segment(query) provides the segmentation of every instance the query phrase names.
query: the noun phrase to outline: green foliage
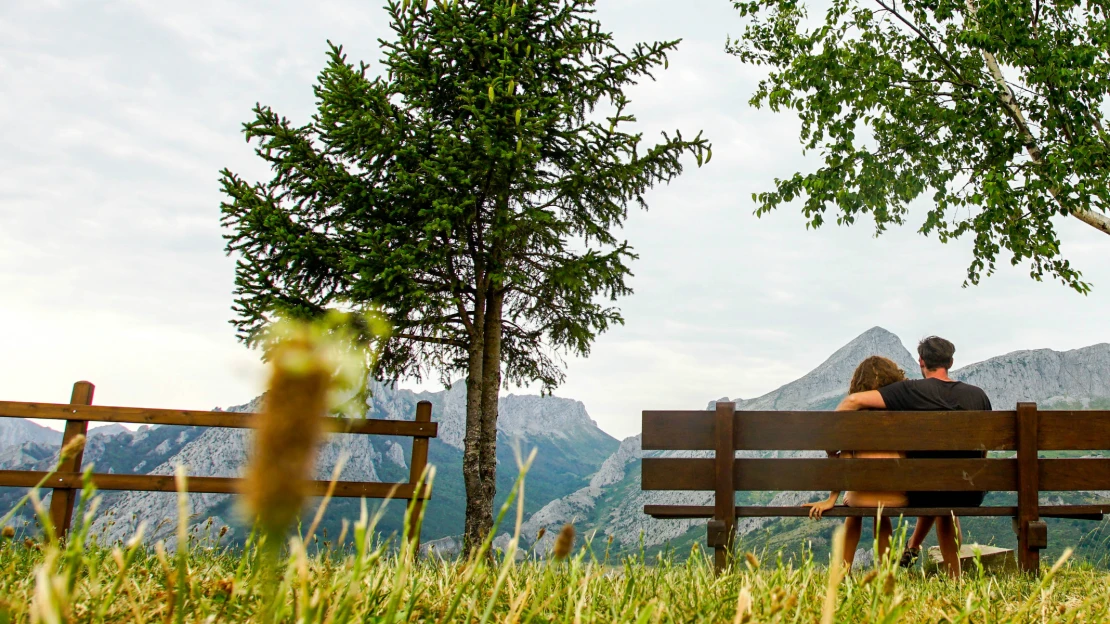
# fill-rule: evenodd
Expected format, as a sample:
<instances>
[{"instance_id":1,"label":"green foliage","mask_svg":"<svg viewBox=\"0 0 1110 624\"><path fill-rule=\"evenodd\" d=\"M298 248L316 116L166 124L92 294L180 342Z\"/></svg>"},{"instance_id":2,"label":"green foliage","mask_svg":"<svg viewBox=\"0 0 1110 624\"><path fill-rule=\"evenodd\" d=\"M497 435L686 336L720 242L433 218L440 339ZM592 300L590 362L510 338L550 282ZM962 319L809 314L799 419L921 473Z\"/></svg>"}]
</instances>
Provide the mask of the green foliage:
<instances>
[{"instance_id":1,"label":"green foliage","mask_svg":"<svg viewBox=\"0 0 1110 624\"><path fill-rule=\"evenodd\" d=\"M770 72L749 101L754 107L798 111L803 149L817 151L824 162L818 170L775 181L776 190L754 194L758 215L798 199L810 227L821 227L831 207L840 225L870 214L880 234L891 224L904 224L911 201L924 196L934 202L919 230L945 242L968 234L975 243L965 285L994 272L999 253L1007 249L1014 265L1029 261L1034 280L1048 274L1084 294L1090 287L1062 254L1053 216L1073 214L1110 235L1110 220L1104 215L1110 195L1110 139L1104 120L1110 87L1110 19L1104 2L1081 3L1068 0L873 0L833 0L823 19L810 20L805 4L796 0L737 0L732 2L747 22L742 37L728 42L728 51L748 63L766 66Z\"/></svg>"},{"instance_id":2,"label":"green foliage","mask_svg":"<svg viewBox=\"0 0 1110 624\"><path fill-rule=\"evenodd\" d=\"M252 344L275 315L316 318L332 308L362 309L377 303L394 326L394 334L381 346L378 375L390 379L438 371L446 382L454 372L469 370L468 348L483 341L483 313L497 309L501 330L500 359L510 380L552 388L564 378L556 353L587 354L593 337L622 320L618 310L603 303L631 292L626 283L633 250L611 232L624 221L629 203L645 207L643 193L655 183L670 180L682 171L680 155L691 152L700 164L711 159L710 146L700 135L688 141L677 131L653 145L626 128L635 121L623 89L652 75L679 42L641 43L622 51L594 18L591 0L480 0L469 2L391 2L386 7L396 39L381 40L383 76L371 78L366 63L351 64L340 47L329 43L328 61L315 86L318 110L310 123L299 127L262 104L243 131L275 173L270 181L252 185L226 169L221 183L229 199L222 207L228 253L237 253L235 324L242 339Z\"/></svg>"}]
</instances>

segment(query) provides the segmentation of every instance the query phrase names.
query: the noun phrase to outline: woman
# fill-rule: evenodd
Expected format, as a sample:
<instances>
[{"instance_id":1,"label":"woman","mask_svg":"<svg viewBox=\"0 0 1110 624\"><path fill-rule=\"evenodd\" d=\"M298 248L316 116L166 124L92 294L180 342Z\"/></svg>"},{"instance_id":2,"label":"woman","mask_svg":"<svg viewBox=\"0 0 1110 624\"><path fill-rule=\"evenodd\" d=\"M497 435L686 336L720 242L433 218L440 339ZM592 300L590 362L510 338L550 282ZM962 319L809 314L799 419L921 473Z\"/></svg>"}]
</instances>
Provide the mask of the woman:
<instances>
[{"instance_id":1,"label":"woman","mask_svg":"<svg viewBox=\"0 0 1110 624\"><path fill-rule=\"evenodd\" d=\"M849 393L873 390L906 379L904 372L891 360L878 356L871 356L860 363L854 373L850 384ZM845 503L851 507L875 508L880 507L904 507L908 505L906 492L850 492L845 494ZM851 568L862 529L862 517L850 517L845 520L846 532L844 550L845 565ZM876 532L878 537L878 549L876 561L881 560L889 548L892 531L891 519L885 516L879 519ZM842 451L838 453L829 453L831 457L866 459L871 458L905 458L905 453L892 451ZM832 492L827 500L805 504L810 510L810 518L821 518L823 513L835 506L841 492Z\"/></svg>"}]
</instances>

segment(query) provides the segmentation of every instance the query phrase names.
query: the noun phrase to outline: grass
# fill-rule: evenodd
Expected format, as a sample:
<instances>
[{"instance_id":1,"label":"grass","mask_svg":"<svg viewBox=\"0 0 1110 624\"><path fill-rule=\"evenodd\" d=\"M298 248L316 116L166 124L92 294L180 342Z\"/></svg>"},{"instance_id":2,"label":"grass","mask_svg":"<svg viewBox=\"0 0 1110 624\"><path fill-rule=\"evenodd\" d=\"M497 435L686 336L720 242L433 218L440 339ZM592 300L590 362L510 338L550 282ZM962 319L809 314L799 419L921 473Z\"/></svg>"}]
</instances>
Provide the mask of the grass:
<instances>
[{"instance_id":1,"label":"grass","mask_svg":"<svg viewBox=\"0 0 1110 624\"><path fill-rule=\"evenodd\" d=\"M994 576L970 574L960 581L925 577L918 571L899 570L891 560L834 583L828 567L808 553L794 560L743 553L724 575L714 576L710 558L697 544L680 563L675 556L638 554L614 560L606 544L579 543L562 559L541 560L529 552L515 552L524 508L519 504L524 485L522 475L500 513L499 524L515 508L516 532L506 551L459 561L414 556L408 542L392 543L376 540L374 529L381 515L365 511L333 541L312 532L294 535L275 557L253 536L242 549L219 544L219 536L191 540L186 518L180 517L175 551L162 543L146 546L138 535L126 544L100 544L88 529L97 511L97 495L88 483L69 540L58 541L36 493L29 495L45 531L37 542L18 534L0 543L0 622L391 622L963 622L1098 622L1110 615L1110 576L1106 571L1062 560L1037 579L1020 575ZM180 490L185 491L186 479L179 474Z\"/></svg>"}]
</instances>

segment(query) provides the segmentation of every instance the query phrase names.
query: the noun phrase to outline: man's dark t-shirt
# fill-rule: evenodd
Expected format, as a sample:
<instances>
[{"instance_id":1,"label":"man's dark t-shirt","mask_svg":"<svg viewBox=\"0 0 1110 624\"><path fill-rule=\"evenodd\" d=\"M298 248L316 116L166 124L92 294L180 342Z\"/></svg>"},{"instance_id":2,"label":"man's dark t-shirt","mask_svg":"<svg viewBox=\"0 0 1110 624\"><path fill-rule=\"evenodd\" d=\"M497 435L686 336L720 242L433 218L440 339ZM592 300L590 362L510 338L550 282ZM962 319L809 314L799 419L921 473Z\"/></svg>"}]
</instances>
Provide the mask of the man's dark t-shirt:
<instances>
[{"instance_id":1,"label":"man's dark t-shirt","mask_svg":"<svg viewBox=\"0 0 1110 624\"><path fill-rule=\"evenodd\" d=\"M953 411L958 410L983 411L992 410L991 402L983 390L975 386L956 381L949 382L931 378L919 380L907 380L888 385L878 390L884 401L887 411ZM910 505L923 507L942 506L977 506L982 504L984 492L909 492ZM984 451L920 451L907 453L907 457L918 458L981 458L986 456Z\"/></svg>"}]
</instances>

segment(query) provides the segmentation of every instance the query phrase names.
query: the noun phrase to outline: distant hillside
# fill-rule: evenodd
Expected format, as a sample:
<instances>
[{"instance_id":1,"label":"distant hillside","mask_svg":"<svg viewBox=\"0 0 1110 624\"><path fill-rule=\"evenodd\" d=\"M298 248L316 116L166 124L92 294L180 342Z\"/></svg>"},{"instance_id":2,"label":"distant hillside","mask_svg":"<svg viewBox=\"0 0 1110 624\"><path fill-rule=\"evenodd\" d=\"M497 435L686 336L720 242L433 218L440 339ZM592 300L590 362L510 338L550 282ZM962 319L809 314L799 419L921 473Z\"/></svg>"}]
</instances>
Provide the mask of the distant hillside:
<instances>
[{"instance_id":1,"label":"distant hillside","mask_svg":"<svg viewBox=\"0 0 1110 624\"><path fill-rule=\"evenodd\" d=\"M711 492L642 492L640 478L642 453L639 435L622 440L619 450L606 461L587 487L547 505L528 520L525 536L535 536L541 528L551 529L571 521L587 532L610 537L626 548L636 548L641 540L648 549L671 546L684 553L692 542L705 542L705 520L655 520L643 514L644 504L712 504ZM1110 345L1102 344L1072 351L1018 351L954 370L953 377L984 387L996 409L1011 409L1019 401L1037 401L1047 408L1068 406L1075 408L1110 406ZM920 376L917 360L894 334L876 326L850 342L806 375L758 398L734 399L741 410L832 410L845 395L851 375L858 363L873 354L888 357L904 368L911 379ZM817 523L804 519L748 519L739 520L738 529L748 547L797 551L807 539L820 553L837 523L829 521ZM1013 540L1008 521L970 519L963 524L975 539L1008 543ZM796 505L828 493L737 493L737 504ZM1097 526L1068 521L1053 521L1053 549L1080 542L1085 532ZM1108 550L1096 540L1101 532L1082 539L1095 547L1084 552L1097 555ZM740 456L806 456L814 453L781 453L741 452ZM1078 493L1069 496L1077 502L1097 499L1110 493ZM692 456L695 452L653 453L649 456ZM987 501L1001 504L1006 495L995 494ZM550 536L536 547L542 551L550 547Z\"/></svg>"},{"instance_id":2,"label":"distant hillside","mask_svg":"<svg viewBox=\"0 0 1110 624\"><path fill-rule=\"evenodd\" d=\"M508 395L500 400L497 488L503 497L517 476L514 445L526 453L535 446L539 451L529 482L527 504L529 513L584 486L603 461L617 449L619 442L599 429L580 402L564 398ZM90 436L84 459L101 471L117 473L172 474L175 464L182 462L193 476L237 476L247 454L248 436L243 430L190 427L144 427L135 432L116 431L114 436ZM433 419L440 424L439 436L429 444L429 462L438 468L432 503L427 506L423 537L428 540L462 533L465 499L461 471L463 433L465 424L465 389L461 383L446 391L417 393L376 384L367 417L412 420L418 400L427 400L433 403ZM408 480L411 438L345 435L333 437L320 453L317 474L326 479L342 453L349 456L342 476L345 480L393 482ZM172 538L173 527L162 520L176 518L174 495L160 492L105 493L105 502L95 529L111 541L129 536L139 520L148 520L150 539ZM56 461L60 435L0 447L0 469L49 469ZM230 495L190 495L190 513L197 523L232 526L232 538L242 537ZM324 527L337 535L342 518L358 518L358 500L333 500ZM404 504L393 503L379 527L387 533L399 530ZM0 513L7 510L23 491L0 487ZM255 411L259 408L259 398L229 411Z\"/></svg>"},{"instance_id":3,"label":"distant hillside","mask_svg":"<svg viewBox=\"0 0 1110 624\"><path fill-rule=\"evenodd\" d=\"M675 547L682 551L693 541L705 542L704 520L657 521L642 514L644 504L711 504L710 493L640 491L640 435L619 442L599 429L580 402L564 398L511 395L501 398L498 451L498 488L500 501L516 476L513 445L540 450L528 480L524 538L531 542L541 529L547 529L543 542L534 546L544 553L560 525L573 521L582 533L614 537L614 547L628 549ZM1012 409L1017 401L1036 401L1046 408L1110 408L1110 345L1102 344L1065 352L1047 350L1019 351L953 370L953 377L984 387L996 409ZM175 464L182 461L194 475L231 476L238 473L246 453L247 439L242 431L177 427L148 427L90 440L85 458L108 472L171 474ZM458 383L451 390L424 394L377 385L367 415L376 418L411 419L420 399L433 402L433 419L441 424L439 437L430 443L430 460L438 469L433 502L428 506L423 536L426 541L461 534L465 499L461 473L462 442L465 425L464 388ZM733 399L745 410L831 410L846 392L852 371L866 356L881 355L896 361L912 378L919 375L916 357L889 331L875 327L858 336L804 376L755 399ZM343 479L375 481L405 481L408 475L409 439L344 435L331 440L321 454L317 472L327 476L342 452L351 455ZM737 525L748 547L795 551L808 540L820 553L836 523L791 519L744 519ZM108 493L99 527L111 539L127 536L138 519L146 519L153 525L176 516L172 495L147 493ZM58 433L27 423L7 429L17 444L0 444L0 468L44 468L56 460ZM1077 544L1091 559L1108 552L1104 530L1074 521L1052 521L1051 549ZM196 521L237 526L230 496L192 495L189 508ZM974 540L1012 543L1008 520L969 519L963 524ZM739 493L737 503L795 505L812 498L808 493ZM357 516L357 501L333 501L325 526L330 534L339 529L339 519ZM402 506L394 503L380 526L387 533L400 528ZM1066 495L1067 501L1103 500L1109 493L1092 492ZM15 500L15 490L0 491L0 513ZM149 534L172 539L170 527L165 526ZM259 399L231 410L256 410ZM1007 495L992 494L988 502L1004 502Z\"/></svg>"}]
</instances>

